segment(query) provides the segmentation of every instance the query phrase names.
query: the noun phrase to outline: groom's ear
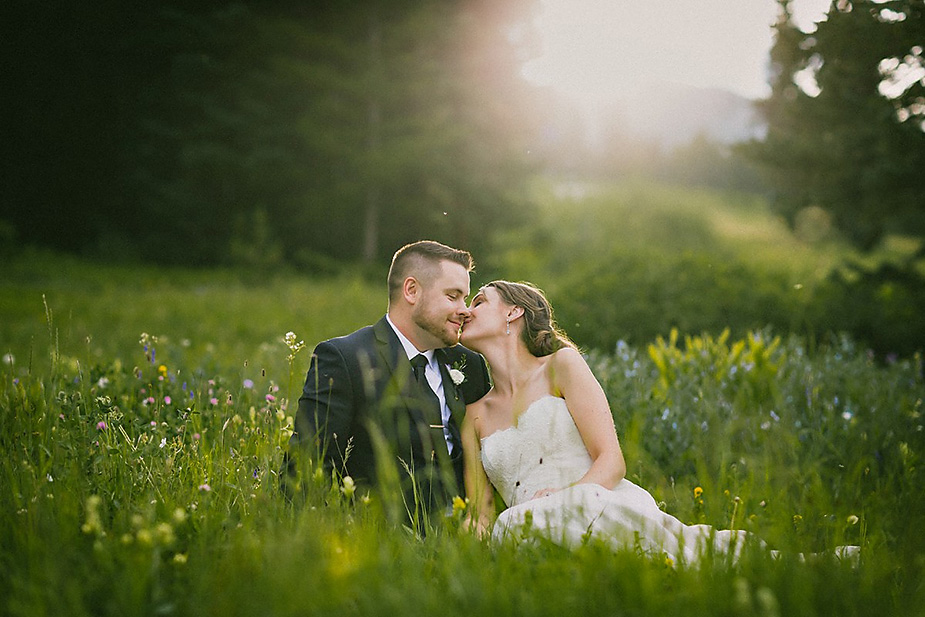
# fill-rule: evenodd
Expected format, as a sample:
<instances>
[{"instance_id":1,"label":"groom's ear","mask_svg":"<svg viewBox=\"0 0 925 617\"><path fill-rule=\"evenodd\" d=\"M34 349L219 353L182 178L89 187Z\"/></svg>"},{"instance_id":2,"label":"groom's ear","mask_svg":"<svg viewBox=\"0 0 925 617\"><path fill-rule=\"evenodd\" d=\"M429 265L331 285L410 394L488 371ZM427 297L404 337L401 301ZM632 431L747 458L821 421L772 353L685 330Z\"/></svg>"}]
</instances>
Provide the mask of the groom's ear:
<instances>
[{"instance_id":1,"label":"groom's ear","mask_svg":"<svg viewBox=\"0 0 925 617\"><path fill-rule=\"evenodd\" d=\"M414 277L410 276L405 278L402 287L402 294L407 303L413 305L417 302L422 290L420 283Z\"/></svg>"}]
</instances>

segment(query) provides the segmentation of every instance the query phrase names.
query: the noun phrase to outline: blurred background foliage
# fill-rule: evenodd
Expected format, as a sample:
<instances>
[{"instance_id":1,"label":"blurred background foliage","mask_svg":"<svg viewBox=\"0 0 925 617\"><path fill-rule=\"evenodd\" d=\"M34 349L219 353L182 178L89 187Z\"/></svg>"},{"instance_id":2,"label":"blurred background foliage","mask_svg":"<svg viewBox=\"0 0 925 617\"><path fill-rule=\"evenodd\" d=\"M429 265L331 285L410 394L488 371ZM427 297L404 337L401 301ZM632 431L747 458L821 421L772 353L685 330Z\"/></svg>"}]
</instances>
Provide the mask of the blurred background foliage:
<instances>
[{"instance_id":1,"label":"blurred background foliage","mask_svg":"<svg viewBox=\"0 0 925 617\"><path fill-rule=\"evenodd\" d=\"M755 105L761 122L748 138L719 137L707 130L670 145L632 133L628 120L610 122L590 139L578 113L551 90L526 83L519 71L538 46L527 25L539 4L534 0L245 2L160 0L139 5L76 0L63 6L15 0L5 5L3 70L11 86L3 100L4 182L0 190L0 255L29 255L36 246L118 263L242 268L258 275L293 268L306 275L333 275L356 267L380 280L391 253L405 242L431 237L474 252L481 277L529 278L549 290L565 327L582 345L611 349L621 338L642 342L676 328L688 332L775 328L819 337L847 330L878 353L909 353L925 345L923 251L925 218L925 84L901 79L904 68L921 66L925 11L921 0L838 0L812 34L795 27L783 0L772 54L772 94ZM677 91L652 91L651 106L684 106ZM696 104L724 113L729 100L714 97Z\"/></svg>"}]
</instances>

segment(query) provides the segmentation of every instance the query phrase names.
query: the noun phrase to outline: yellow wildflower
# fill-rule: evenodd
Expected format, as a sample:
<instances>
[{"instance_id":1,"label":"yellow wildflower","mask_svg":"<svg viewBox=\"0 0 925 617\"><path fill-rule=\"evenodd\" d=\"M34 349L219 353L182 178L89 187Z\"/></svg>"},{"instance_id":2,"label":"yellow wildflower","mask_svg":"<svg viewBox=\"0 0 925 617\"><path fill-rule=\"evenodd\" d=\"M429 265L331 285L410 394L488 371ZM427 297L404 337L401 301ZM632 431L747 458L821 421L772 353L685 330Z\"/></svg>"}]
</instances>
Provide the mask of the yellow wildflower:
<instances>
[{"instance_id":1,"label":"yellow wildflower","mask_svg":"<svg viewBox=\"0 0 925 617\"><path fill-rule=\"evenodd\" d=\"M467 502L458 495L453 498L452 505L453 514L455 515L459 513L464 512L467 506Z\"/></svg>"},{"instance_id":2,"label":"yellow wildflower","mask_svg":"<svg viewBox=\"0 0 925 617\"><path fill-rule=\"evenodd\" d=\"M700 498L703 493L703 491L702 487L698 486L693 489L693 494L695 498Z\"/></svg>"}]
</instances>

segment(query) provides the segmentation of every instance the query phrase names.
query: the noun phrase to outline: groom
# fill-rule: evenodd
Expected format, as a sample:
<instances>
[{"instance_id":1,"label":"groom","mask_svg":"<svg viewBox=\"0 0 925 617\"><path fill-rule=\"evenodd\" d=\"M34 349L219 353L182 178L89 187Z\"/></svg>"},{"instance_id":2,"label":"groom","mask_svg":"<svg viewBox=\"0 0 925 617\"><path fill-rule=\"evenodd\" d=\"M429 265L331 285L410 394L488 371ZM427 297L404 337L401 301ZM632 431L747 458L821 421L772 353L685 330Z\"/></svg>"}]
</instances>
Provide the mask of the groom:
<instances>
[{"instance_id":1,"label":"groom","mask_svg":"<svg viewBox=\"0 0 925 617\"><path fill-rule=\"evenodd\" d=\"M462 447L459 429L466 405L481 398L490 387L486 363L480 355L458 345L459 330L469 312L466 304L473 262L469 253L429 240L406 245L394 254L388 276L389 300L387 313L382 319L351 334L319 343L314 351L295 420L295 431L289 443L292 456L305 451L322 458L329 473L331 468L361 484L378 485L384 492L400 487L407 511L443 511L454 495L462 494Z\"/></svg>"}]
</instances>

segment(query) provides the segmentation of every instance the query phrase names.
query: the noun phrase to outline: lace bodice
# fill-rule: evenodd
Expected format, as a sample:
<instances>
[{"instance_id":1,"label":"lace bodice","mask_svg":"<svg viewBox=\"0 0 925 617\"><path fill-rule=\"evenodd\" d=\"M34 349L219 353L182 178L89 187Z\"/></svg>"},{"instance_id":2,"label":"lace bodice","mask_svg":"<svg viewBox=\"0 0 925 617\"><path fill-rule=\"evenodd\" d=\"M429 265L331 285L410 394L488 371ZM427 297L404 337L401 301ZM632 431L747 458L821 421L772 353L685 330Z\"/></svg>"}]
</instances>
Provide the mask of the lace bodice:
<instances>
[{"instance_id":1,"label":"lace bodice","mask_svg":"<svg viewBox=\"0 0 925 617\"><path fill-rule=\"evenodd\" d=\"M539 490L546 488L562 488L579 480L589 469L592 462L564 399L549 395L533 402L519 417L515 426L493 433L481 441L481 458L487 475L509 507L530 499Z\"/></svg>"}]
</instances>

